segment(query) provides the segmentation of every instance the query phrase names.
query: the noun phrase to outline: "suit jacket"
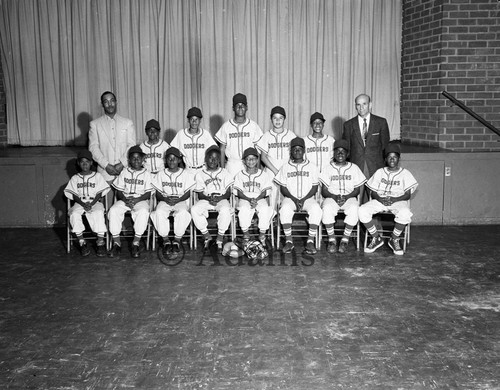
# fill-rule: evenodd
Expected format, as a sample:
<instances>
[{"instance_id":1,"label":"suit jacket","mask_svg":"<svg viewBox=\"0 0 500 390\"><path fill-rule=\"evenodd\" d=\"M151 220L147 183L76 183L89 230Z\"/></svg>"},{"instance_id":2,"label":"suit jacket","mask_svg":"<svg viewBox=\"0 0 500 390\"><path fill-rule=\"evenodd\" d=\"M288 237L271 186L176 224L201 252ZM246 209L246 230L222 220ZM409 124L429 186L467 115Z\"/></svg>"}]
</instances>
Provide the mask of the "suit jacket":
<instances>
[{"instance_id":1,"label":"suit jacket","mask_svg":"<svg viewBox=\"0 0 500 390\"><path fill-rule=\"evenodd\" d=\"M370 177L374 174L376 170L385 166L384 159L384 150L389 142L390 138L389 130L387 122L385 118L370 114L370 121L368 129L367 137L365 146L362 138L357 116L345 122L343 126L343 134L342 138L348 141L349 145L349 158L351 162L356 164L364 173L364 166L366 162Z\"/></svg>"},{"instance_id":2,"label":"suit jacket","mask_svg":"<svg viewBox=\"0 0 500 390\"><path fill-rule=\"evenodd\" d=\"M132 121L128 119L115 114L114 118L115 122L115 127L113 131L110 118L104 115L90 122L89 139L89 149L94 159L98 165L98 170L104 177L108 181L113 180L115 177L108 174L105 169L108 164L114 164L121 162L124 167L128 167L127 152L130 147L136 144L136 138L135 129Z\"/></svg>"}]
</instances>

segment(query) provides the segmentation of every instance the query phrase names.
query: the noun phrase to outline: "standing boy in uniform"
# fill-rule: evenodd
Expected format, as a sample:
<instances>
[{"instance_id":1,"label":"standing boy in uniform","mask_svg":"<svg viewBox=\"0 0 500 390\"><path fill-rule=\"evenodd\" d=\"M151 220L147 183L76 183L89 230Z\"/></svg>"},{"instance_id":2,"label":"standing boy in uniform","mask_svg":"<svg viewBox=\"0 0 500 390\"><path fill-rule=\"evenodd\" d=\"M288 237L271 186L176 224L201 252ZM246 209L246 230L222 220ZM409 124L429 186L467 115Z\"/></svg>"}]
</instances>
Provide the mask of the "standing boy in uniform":
<instances>
[{"instance_id":1,"label":"standing boy in uniform","mask_svg":"<svg viewBox=\"0 0 500 390\"><path fill-rule=\"evenodd\" d=\"M171 143L171 146L176 147L181 153L184 158L184 163L186 164L186 168L191 170L194 174L203 168L205 159L205 153L208 148L216 144L210 132L200 127L201 120L203 117L201 110L197 107L192 107L187 111L187 116L189 127L178 131Z\"/></svg>"},{"instance_id":2,"label":"standing boy in uniform","mask_svg":"<svg viewBox=\"0 0 500 390\"><path fill-rule=\"evenodd\" d=\"M113 245L111 251L107 254L111 257L119 256L121 252L121 245L120 234L125 213L130 210L133 222L134 236L132 244L131 255L135 258L139 257L139 247L141 238L147 227L150 213L149 208L149 204L151 193L153 189L151 183L151 174L143 167L144 159L144 151L137 145L130 148L128 155L128 167L124 169L113 183L113 187L115 187L117 200L109 210L108 214L109 226L109 230L113 237Z\"/></svg>"},{"instance_id":3,"label":"standing boy in uniform","mask_svg":"<svg viewBox=\"0 0 500 390\"><path fill-rule=\"evenodd\" d=\"M221 154L220 148L216 146L212 146L206 151L205 166L196 175L195 179L196 183L194 190L198 196L198 201L192 206L191 211L192 219L196 227L203 234L205 247L208 247L212 239L208 230L208 223L207 219L211 210L217 211L217 226L218 232L216 240L218 248L222 251L224 235L230 226L232 211L229 200L231 193L231 187L233 183L233 179L227 170L220 166Z\"/></svg>"},{"instance_id":4,"label":"standing boy in uniform","mask_svg":"<svg viewBox=\"0 0 500 390\"><path fill-rule=\"evenodd\" d=\"M148 139L139 145L145 154L145 159L144 166L148 171L154 175L165 167L164 156L165 151L169 148L169 144L159 138L160 130L160 126L158 120L152 119L146 123L145 129Z\"/></svg>"},{"instance_id":5,"label":"standing boy in uniform","mask_svg":"<svg viewBox=\"0 0 500 390\"><path fill-rule=\"evenodd\" d=\"M305 210L308 214L308 221L309 225L307 242L305 248L307 254L314 254L318 251L315 246L315 240L322 215L321 207L315 199L318 188L318 168L308 160L304 159L305 144L303 138L297 137L291 141L290 148L290 160L280 170L274 179L280 186L281 193L284 197L279 210L280 217L286 240L283 252L287 253L291 252L294 247L292 236L292 222L295 211Z\"/></svg>"},{"instance_id":6,"label":"standing boy in uniform","mask_svg":"<svg viewBox=\"0 0 500 390\"><path fill-rule=\"evenodd\" d=\"M165 153L165 159L167 167L159 172L153 179L153 185L158 203L155 210L151 214L151 219L158 233L163 238L163 250L166 255L170 251L176 254L180 253L180 243L191 221L191 215L189 211L189 198L191 194L191 189L195 184L194 177L190 171L180 167L181 155L180 151L174 147L170 147ZM174 240L171 246L168 237L170 230L170 224L169 217L172 212L174 221Z\"/></svg>"},{"instance_id":7,"label":"standing boy in uniform","mask_svg":"<svg viewBox=\"0 0 500 390\"><path fill-rule=\"evenodd\" d=\"M333 146L335 141L332 136L323 134L324 124L325 120L322 114L318 112L316 112L310 116L310 122L312 133L305 138L305 158L312 162L321 172L325 167L329 165L333 155Z\"/></svg>"},{"instance_id":8,"label":"standing boy in uniform","mask_svg":"<svg viewBox=\"0 0 500 390\"><path fill-rule=\"evenodd\" d=\"M406 169L399 166L400 155L401 153L399 144L390 143L385 150L385 158L386 166L377 170L373 176L369 179L366 185L371 194L371 200L359 207L359 219L364 225L372 237L370 244L365 249L365 253L372 253L385 243L377 229L373 220L373 215L379 212L385 211L389 211L395 215L395 225L390 239L388 243L394 254L403 256L404 252L400 244L400 236L407 224L411 222L412 213L408 204L411 195L418 185L417 181L411 173Z\"/></svg>"},{"instance_id":9,"label":"standing boy in uniform","mask_svg":"<svg viewBox=\"0 0 500 390\"><path fill-rule=\"evenodd\" d=\"M65 196L69 199L74 201L74 205L68 211L72 231L78 239L82 256L88 256L90 251L83 236L85 228L82 219L83 214L85 214L91 230L97 234L97 256L102 257L106 255L105 242L105 236L107 229L104 214L104 206L100 201L101 197L105 196L110 189L108 184L100 173L91 170L93 161L91 151L85 150L79 153L77 157L77 161L80 171L71 178L64 191Z\"/></svg>"},{"instance_id":10,"label":"standing boy in uniform","mask_svg":"<svg viewBox=\"0 0 500 390\"><path fill-rule=\"evenodd\" d=\"M290 143L296 136L294 132L284 127L286 117L286 113L283 107L275 106L271 111L271 116L272 128L264 134L257 142L256 147L261 153L261 160L266 167L265 171L271 174L274 178L279 170L290 158ZM277 184L273 183L270 198L270 204L275 207L279 190Z\"/></svg>"},{"instance_id":11,"label":"standing boy in uniform","mask_svg":"<svg viewBox=\"0 0 500 390\"><path fill-rule=\"evenodd\" d=\"M236 175L234 183L234 190L238 199L238 217L240 226L243 232L243 240L250 240L250 235L249 230L253 216L256 212L258 216L259 240L265 246L266 234L273 216L273 207L269 204L268 199L272 184L272 179L270 175L264 171L258 168L259 158L258 151L254 148L247 148L244 152L243 159L246 168Z\"/></svg>"},{"instance_id":12,"label":"standing boy in uniform","mask_svg":"<svg viewBox=\"0 0 500 390\"><path fill-rule=\"evenodd\" d=\"M345 215L344 222L345 226L342 238L339 245L338 252L345 253L347 249L349 240L354 227L358 222L358 213L359 203L357 198L360 192L361 186L366 182L366 178L357 165L347 162L349 149L347 140L336 140L334 146L334 158L329 165L324 168L320 175L321 188L321 192L324 199L322 205L323 214L322 221L325 226L328 236L328 242L327 251L330 253L335 253L337 249L336 241L334 231L335 218L341 208Z\"/></svg>"},{"instance_id":13,"label":"standing boy in uniform","mask_svg":"<svg viewBox=\"0 0 500 390\"><path fill-rule=\"evenodd\" d=\"M224 123L214 137L221 145L221 167L226 168L232 177L244 168L242 158L244 150L250 147L254 147L263 134L261 129L258 124L246 117L248 108L247 99L244 94L239 93L233 96L233 104L234 118ZM225 160L226 156L228 160L227 165Z\"/></svg>"}]
</instances>

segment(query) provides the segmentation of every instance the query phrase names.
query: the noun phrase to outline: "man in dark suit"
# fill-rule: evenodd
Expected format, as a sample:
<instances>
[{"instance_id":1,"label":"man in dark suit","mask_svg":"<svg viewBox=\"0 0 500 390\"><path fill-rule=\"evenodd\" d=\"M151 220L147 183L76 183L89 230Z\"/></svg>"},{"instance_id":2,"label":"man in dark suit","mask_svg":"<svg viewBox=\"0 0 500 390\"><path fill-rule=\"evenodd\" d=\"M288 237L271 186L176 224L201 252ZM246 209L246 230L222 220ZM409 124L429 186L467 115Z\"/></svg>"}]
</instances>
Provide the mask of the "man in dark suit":
<instances>
[{"instance_id":1,"label":"man in dark suit","mask_svg":"<svg viewBox=\"0 0 500 390\"><path fill-rule=\"evenodd\" d=\"M388 144L390 139L389 129L386 119L375 115L371 114L371 100L369 96L365 94L361 94L355 98L355 105L358 115L344 123L343 128L343 134L342 138L348 141L350 150L350 161L356 164L363 172L368 179L374 174L377 169L384 167L384 150Z\"/></svg>"}]
</instances>

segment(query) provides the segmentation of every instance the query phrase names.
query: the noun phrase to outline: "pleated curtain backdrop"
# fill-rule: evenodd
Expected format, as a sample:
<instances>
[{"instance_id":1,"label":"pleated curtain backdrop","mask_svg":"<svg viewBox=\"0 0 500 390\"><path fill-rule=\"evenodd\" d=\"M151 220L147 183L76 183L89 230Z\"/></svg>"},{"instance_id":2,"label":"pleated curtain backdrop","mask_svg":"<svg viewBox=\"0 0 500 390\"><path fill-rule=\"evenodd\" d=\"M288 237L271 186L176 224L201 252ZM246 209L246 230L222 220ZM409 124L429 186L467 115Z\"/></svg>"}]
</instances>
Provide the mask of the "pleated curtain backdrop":
<instances>
[{"instance_id":1,"label":"pleated curtain backdrop","mask_svg":"<svg viewBox=\"0 0 500 390\"><path fill-rule=\"evenodd\" d=\"M354 97L365 92L372 96L374 113L388 118L392 138L399 138L400 132L401 0L87 0L0 0L0 46L7 98L8 143L23 146L46 145L85 145L87 141L88 121L103 114L99 99L102 91L111 90L117 94L119 114L132 119L136 125L138 142L144 139L144 124L149 119L158 118L166 139L185 126L188 107L199 106L204 114L202 125L214 134L222 123L232 116L231 99L235 92L247 94L249 104L248 116L258 122L264 131L270 128L270 109L277 104L287 110L286 126L302 136L309 134L309 116L317 110L326 117L325 132L340 137L343 122L355 115Z\"/></svg>"}]
</instances>

